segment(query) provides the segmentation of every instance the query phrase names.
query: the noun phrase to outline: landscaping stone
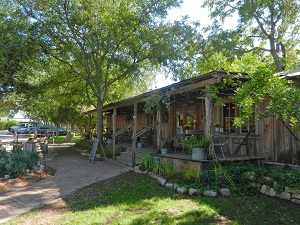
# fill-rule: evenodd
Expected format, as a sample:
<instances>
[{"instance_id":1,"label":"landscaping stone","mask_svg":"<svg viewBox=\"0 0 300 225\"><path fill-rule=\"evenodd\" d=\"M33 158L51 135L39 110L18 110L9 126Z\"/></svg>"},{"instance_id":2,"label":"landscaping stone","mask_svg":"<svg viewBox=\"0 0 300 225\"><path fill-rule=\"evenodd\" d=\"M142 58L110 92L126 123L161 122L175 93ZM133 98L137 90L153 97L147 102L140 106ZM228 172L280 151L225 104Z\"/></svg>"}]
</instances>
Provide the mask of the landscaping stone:
<instances>
[{"instance_id":1,"label":"landscaping stone","mask_svg":"<svg viewBox=\"0 0 300 225\"><path fill-rule=\"evenodd\" d=\"M14 183L17 182L13 179L10 179L9 178L8 183Z\"/></svg>"},{"instance_id":2,"label":"landscaping stone","mask_svg":"<svg viewBox=\"0 0 300 225\"><path fill-rule=\"evenodd\" d=\"M292 194L292 199L296 199L300 200L300 194Z\"/></svg>"},{"instance_id":3,"label":"landscaping stone","mask_svg":"<svg viewBox=\"0 0 300 225\"><path fill-rule=\"evenodd\" d=\"M167 188L173 190L173 185L174 187L173 183L166 183L165 186Z\"/></svg>"},{"instance_id":4,"label":"landscaping stone","mask_svg":"<svg viewBox=\"0 0 300 225\"><path fill-rule=\"evenodd\" d=\"M166 183L166 179L162 178L163 177L158 177L157 180L161 186L164 186Z\"/></svg>"},{"instance_id":5,"label":"landscaping stone","mask_svg":"<svg viewBox=\"0 0 300 225\"><path fill-rule=\"evenodd\" d=\"M205 190L204 193L205 196L212 197L216 197L217 196L217 192L216 192L212 190Z\"/></svg>"},{"instance_id":6,"label":"landscaping stone","mask_svg":"<svg viewBox=\"0 0 300 225\"><path fill-rule=\"evenodd\" d=\"M276 194L276 198L277 197L287 200L290 200L291 198L291 194L288 192L284 192Z\"/></svg>"},{"instance_id":7,"label":"landscaping stone","mask_svg":"<svg viewBox=\"0 0 300 225\"><path fill-rule=\"evenodd\" d=\"M173 188L175 190L175 192L178 186L178 184L176 183L174 183Z\"/></svg>"},{"instance_id":8,"label":"landscaping stone","mask_svg":"<svg viewBox=\"0 0 300 225\"><path fill-rule=\"evenodd\" d=\"M140 166L136 166L135 165L134 170L140 170Z\"/></svg>"},{"instance_id":9,"label":"landscaping stone","mask_svg":"<svg viewBox=\"0 0 300 225\"><path fill-rule=\"evenodd\" d=\"M187 189L184 187L177 187L177 191L176 189L177 192L182 194L187 192Z\"/></svg>"},{"instance_id":10,"label":"landscaping stone","mask_svg":"<svg viewBox=\"0 0 300 225\"><path fill-rule=\"evenodd\" d=\"M149 176L155 179L157 179L159 176L151 172L147 174L151 175Z\"/></svg>"},{"instance_id":11,"label":"landscaping stone","mask_svg":"<svg viewBox=\"0 0 300 225\"><path fill-rule=\"evenodd\" d=\"M230 196L231 194L230 190L227 188L221 188L219 191L219 193L223 196Z\"/></svg>"},{"instance_id":12,"label":"landscaping stone","mask_svg":"<svg viewBox=\"0 0 300 225\"><path fill-rule=\"evenodd\" d=\"M189 195L198 195L198 190L194 188L189 188Z\"/></svg>"},{"instance_id":13,"label":"landscaping stone","mask_svg":"<svg viewBox=\"0 0 300 225\"><path fill-rule=\"evenodd\" d=\"M296 189L288 187L285 187L285 191L288 192L292 193L293 194L300 194L300 189Z\"/></svg>"},{"instance_id":14,"label":"landscaping stone","mask_svg":"<svg viewBox=\"0 0 300 225\"><path fill-rule=\"evenodd\" d=\"M261 189L260 190L261 193L269 195L275 197L276 195L276 191L273 191L275 190L271 187L266 185L262 185Z\"/></svg>"},{"instance_id":15,"label":"landscaping stone","mask_svg":"<svg viewBox=\"0 0 300 225\"><path fill-rule=\"evenodd\" d=\"M300 204L300 200L296 199L291 199L292 202Z\"/></svg>"},{"instance_id":16,"label":"landscaping stone","mask_svg":"<svg viewBox=\"0 0 300 225\"><path fill-rule=\"evenodd\" d=\"M264 183L269 186L273 185L273 180L274 182L273 178L269 177L265 176L267 177L264 177Z\"/></svg>"},{"instance_id":17,"label":"landscaping stone","mask_svg":"<svg viewBox=\"0 0 300 225\"><path fill-rule=\"evenodd\" d=\"M255 173L253 172L245 172L244 175L247 179L252 180L254 180Z\"/></svg>"}]
</instances>

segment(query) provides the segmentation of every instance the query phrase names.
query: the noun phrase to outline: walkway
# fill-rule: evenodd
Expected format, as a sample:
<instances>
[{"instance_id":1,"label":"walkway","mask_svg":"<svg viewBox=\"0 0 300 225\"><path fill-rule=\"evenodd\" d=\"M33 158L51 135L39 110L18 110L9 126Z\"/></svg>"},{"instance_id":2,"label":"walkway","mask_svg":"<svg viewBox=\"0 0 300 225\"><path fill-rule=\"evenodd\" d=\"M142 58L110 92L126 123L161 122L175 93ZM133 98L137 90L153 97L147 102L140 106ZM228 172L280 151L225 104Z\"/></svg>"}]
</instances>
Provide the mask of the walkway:
<instances>
[{"instance_id":1,"label":"walkway","mask_svg":"<svg viewBox=\"0 0 300 225\"><path fill-rule=\"evenodd\" d=\"M129 171L130 167L118 162L110 160L104 161L97 161L91 162L86 158L82 158L78 152L69 146L63 145L49 146L49 153L51 154L46 155L46 161L48 165L56 170L55 176L43 180L30 186L2 193L0 193L0 224L12 218L18 216L31 210L40 207L57 199L71 194L84 187L113 177L121 174L121 173ZM71 151L73 155L69 155Z\"/></svg>"}]
</instances>

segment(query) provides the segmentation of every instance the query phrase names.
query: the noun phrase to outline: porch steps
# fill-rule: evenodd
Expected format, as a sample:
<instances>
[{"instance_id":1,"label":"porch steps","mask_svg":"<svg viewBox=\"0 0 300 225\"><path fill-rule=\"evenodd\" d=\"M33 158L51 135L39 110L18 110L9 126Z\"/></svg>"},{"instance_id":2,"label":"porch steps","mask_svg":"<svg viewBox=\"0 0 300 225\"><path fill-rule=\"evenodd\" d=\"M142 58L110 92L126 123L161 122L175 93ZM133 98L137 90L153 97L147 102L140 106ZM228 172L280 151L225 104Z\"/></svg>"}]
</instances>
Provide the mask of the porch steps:
<instances>
[{"instance_id":1,"label":"porch steps","mask_svg":"<svg viewBox=\"0 0 300 225\"><path fill-rule=\"evenodd\" d=\"M133 152L132 148L127 148L126 151L122 152L120 152L120 156L116 156L116 161L120 162L127 165L132 166L132 152ZM140 161L143 157L145 155L153 152L153 150L151 149L141 148L143 149L136 149L136 164L140 163Z\"/></svg>"}]
</instances>

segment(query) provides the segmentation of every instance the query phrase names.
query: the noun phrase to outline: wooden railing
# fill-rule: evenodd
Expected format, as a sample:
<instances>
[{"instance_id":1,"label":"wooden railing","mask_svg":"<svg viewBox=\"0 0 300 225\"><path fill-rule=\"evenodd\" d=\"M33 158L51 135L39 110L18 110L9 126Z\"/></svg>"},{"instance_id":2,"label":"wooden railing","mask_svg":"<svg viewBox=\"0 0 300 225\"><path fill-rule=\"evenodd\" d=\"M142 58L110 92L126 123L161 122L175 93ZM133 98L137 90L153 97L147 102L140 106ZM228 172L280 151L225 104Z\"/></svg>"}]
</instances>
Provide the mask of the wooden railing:
<instances>
[{"instance_id":1,"label":"wooden railing","mask_svg":"<svg viewBox=\"0 0 300 225\"><path fill-rule=\"evenodd\" d=\"M112 138L114 138L120 135L124 132L130 128L134 126L134 122L131 123L125 127L121 129L116 132L114 132L116 133L112 135Z\"/></svg>"},{"instance_id":2,"label":"wooden railing","mask_svg":"<svg viewBox=\"0 0 300 225\"><path fill-rule=\"evenodd\" d=\"M134 140L134 139L139 137L145 133L159 124L159 122L157 121L153 123L143 129L138 132L133 136L132 135L132 140Z\"/></svg>"}]
</instances>

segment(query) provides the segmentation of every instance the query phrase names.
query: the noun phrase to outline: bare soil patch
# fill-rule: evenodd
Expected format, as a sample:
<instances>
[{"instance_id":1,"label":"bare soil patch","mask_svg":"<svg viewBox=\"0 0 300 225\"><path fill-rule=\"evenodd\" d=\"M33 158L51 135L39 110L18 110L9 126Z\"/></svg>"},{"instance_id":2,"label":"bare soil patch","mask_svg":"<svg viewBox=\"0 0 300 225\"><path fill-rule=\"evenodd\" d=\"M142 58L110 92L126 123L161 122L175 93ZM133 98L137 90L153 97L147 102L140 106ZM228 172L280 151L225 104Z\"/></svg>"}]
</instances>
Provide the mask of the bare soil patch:
<instances>
[{"instance_id":1,"label":"bare soil patch","mask_svg":"<svg viewBox=\"0 0 300 225\"><path fill-rule=\"evenodd\" d=\"M1 179L0 182L0 193L6 191L11 190L17 188L25 187L33 184L37 182L47 178L50 176L54 175L54 171L53 169L49 167L46 167L42 170L37 170L27 175L21 177L9 179Z\"/></svg>"}]
</instances>

